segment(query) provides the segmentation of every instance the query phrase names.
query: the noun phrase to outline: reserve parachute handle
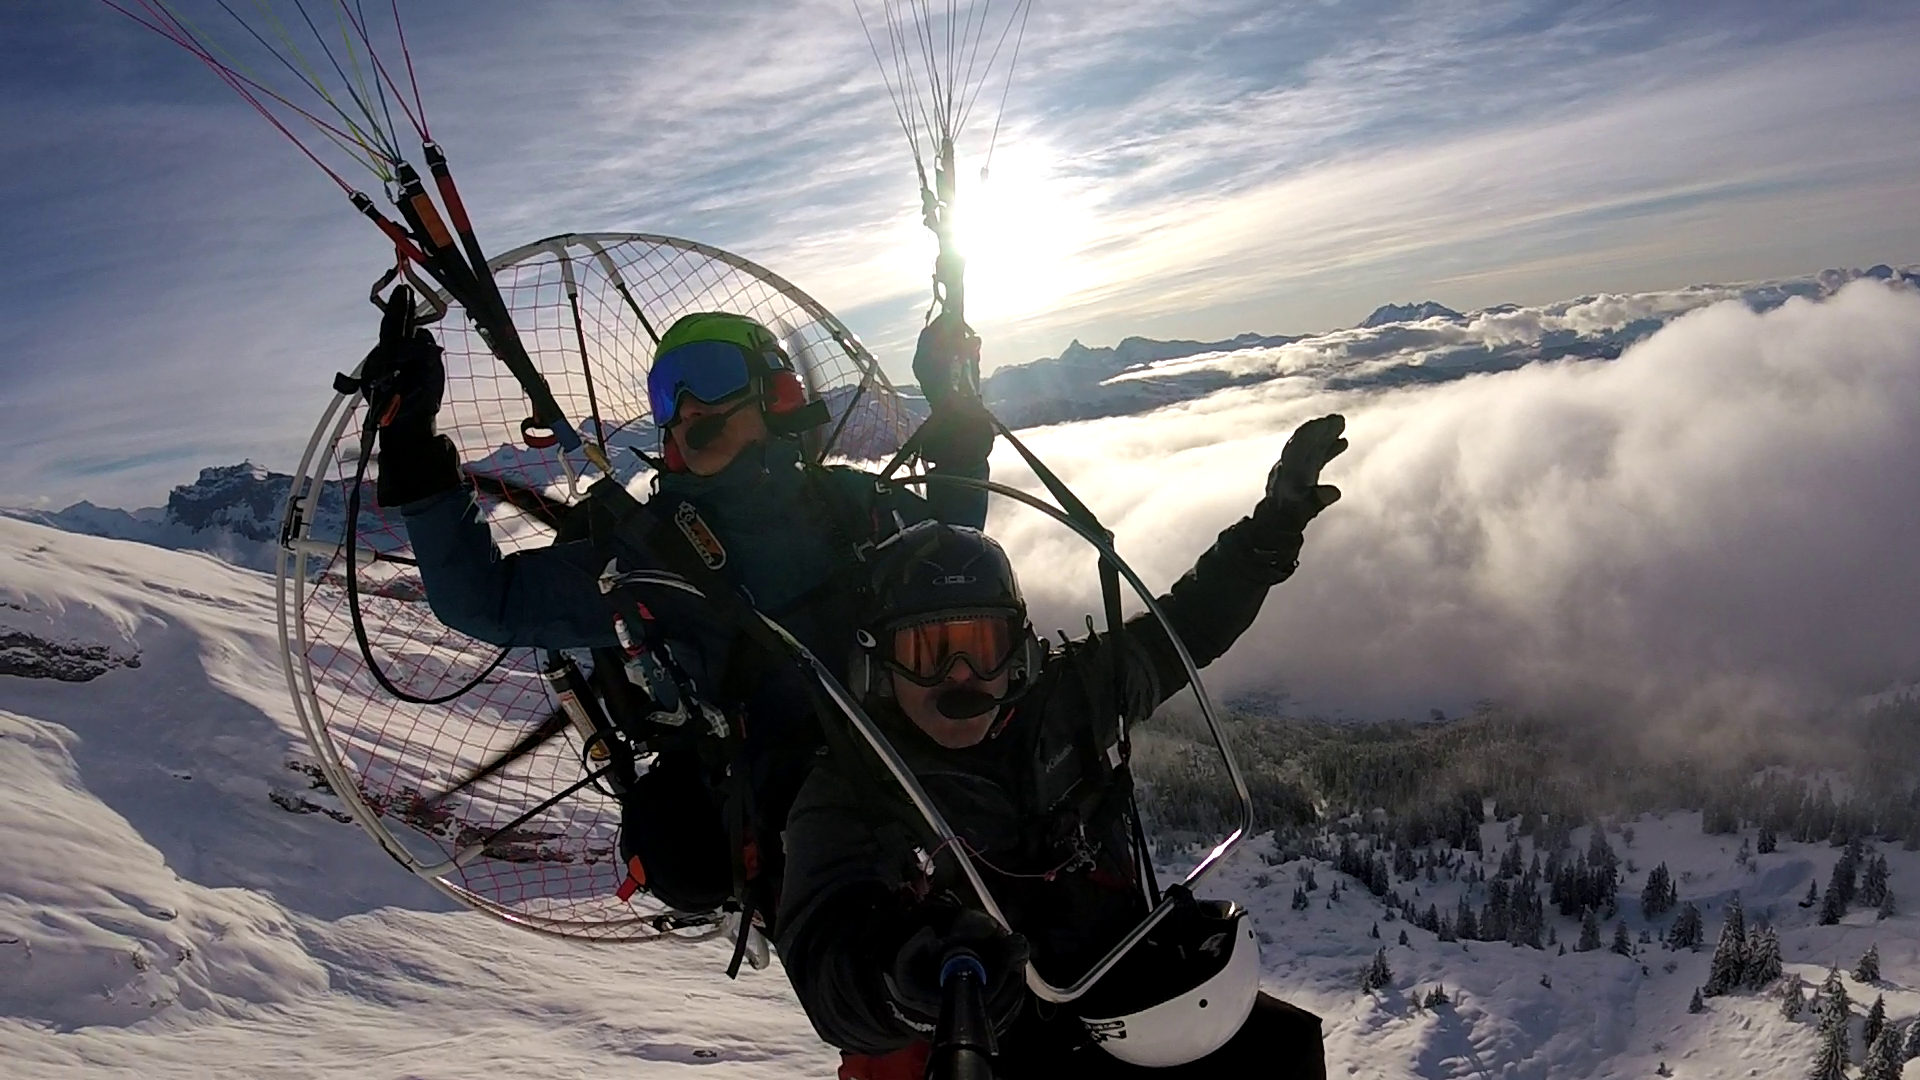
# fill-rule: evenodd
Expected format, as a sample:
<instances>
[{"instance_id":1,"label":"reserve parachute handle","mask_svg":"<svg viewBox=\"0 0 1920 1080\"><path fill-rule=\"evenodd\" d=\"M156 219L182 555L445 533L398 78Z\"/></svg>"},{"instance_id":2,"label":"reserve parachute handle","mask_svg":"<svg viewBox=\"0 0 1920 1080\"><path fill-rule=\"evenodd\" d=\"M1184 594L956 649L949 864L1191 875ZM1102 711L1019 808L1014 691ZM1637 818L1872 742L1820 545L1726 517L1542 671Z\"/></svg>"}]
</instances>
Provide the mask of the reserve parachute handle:
<instances>
[{"instance_id":1,"label":"reserve parachute handle","mask_svg":"<svg viewBox=\"0 0 1920 1080\"><path fill-rule=\"evenodd\" d=\"M719 919L674 916L642 894L629 904L617 896L626 875L616 851L620 809L608 791L582 781L601 767L591 736L554 718L564 705L547 680L548 659L531 649L502 650L451 631L432 616L399 512L352 499L368 405L356 394L340 393L328 403L296 470L284 519L278 581L279 623L288 688L326 785L390 856L467 905L538 932L598 941L700 940L723 932ZM596 449L629 488L645 483L659 445L644 386L659 331L690 311L731 310L753 317L780 337L811 397L825 403L834 420L804 437L810 455L882 460L901 446L914 420L873 357L844 325L806 292L753 261L702 243L653 234L594 232L552 236L493 257L488 268L533 366L563 414L579 418L580 449L529 447L521 436L525 402L520 382L499 363L472 313L439 291L420 294L422 322L437 316L448 380L438 428L455 443L465 475L504 553L549 544ZM474 681L473 691L440 705L409 703L385 694L355 639L351 592L357 592L369 656L409 696L432 699ZM361 502L349 532L347 506Z\"/></svg>"}]
</instances>

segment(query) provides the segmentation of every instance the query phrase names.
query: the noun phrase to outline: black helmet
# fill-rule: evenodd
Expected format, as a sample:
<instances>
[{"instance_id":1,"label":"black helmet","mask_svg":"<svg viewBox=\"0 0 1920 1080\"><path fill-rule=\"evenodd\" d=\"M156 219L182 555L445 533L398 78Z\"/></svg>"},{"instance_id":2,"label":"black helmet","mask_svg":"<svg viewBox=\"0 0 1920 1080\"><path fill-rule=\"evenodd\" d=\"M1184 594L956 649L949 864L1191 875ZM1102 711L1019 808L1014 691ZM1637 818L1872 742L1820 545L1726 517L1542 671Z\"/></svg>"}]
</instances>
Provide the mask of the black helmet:
<instances>
[{"instance_id":1,"label":"black helmet","mask_svg":"<svg viewBox=\"0 0 1920 1080\"><path fill-rule=\"evenodd\" d=\"M859 633L852 673L853 691L863 697L871 691L887 697L891 681L878 677L880 668L892 669L923 685L937 684L958 656L965 655L976 674L989 677L1008 672L1016 688L1023 686L1037 665L1038 647L1028 623L1027 612L1010 560L999 544L976 529L927 520L902 530L875 548L873 580L869 608ZM899 654L895 644L899 639L914 640L913 628L962 628L974 621L981 627L972 636L976 649L954 653L941 649L917 662Z\"/></svg>"}]
</instances>

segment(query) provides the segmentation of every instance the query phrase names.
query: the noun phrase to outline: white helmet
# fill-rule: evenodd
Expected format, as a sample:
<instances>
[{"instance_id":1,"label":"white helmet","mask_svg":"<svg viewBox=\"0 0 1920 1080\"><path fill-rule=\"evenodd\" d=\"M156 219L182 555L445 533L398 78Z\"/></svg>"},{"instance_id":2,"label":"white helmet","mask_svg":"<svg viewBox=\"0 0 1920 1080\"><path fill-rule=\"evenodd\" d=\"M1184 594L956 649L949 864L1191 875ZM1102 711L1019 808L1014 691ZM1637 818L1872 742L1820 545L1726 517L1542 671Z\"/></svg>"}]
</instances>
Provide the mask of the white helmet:
<instances>
[{"instance_id":1,"label":"white helmet","mask_svg":"<svg viewBox=\"0 0 1920 1080\"><path fill-rule=\"evenodd\" d=\"M1179 903L1171 913L1081 1000L1080 1015L1090 1035L1106 1052L1127 1063L1147 1067L1166 1067L1195 1061L1219 1049L1242 1027L1256 1000L1260 971L1257 941L1248 911L1227 900Z\"/></svg>"}]
</instances>

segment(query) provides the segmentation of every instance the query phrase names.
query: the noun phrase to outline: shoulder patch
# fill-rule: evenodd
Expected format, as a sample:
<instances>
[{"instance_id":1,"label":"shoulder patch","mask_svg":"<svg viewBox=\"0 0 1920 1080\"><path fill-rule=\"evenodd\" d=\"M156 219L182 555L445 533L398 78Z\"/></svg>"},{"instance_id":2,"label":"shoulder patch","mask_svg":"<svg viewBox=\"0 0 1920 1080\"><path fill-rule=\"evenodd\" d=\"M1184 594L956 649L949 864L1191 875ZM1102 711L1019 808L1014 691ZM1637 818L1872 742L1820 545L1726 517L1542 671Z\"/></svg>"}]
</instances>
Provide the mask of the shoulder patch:
<instances>
[{"instance_id":1,"label":"shoulder patch","mask_svg":"<svg viewBox=\"0 0 1920 1080\"><path fill-rule=\"evenodd\" d=\"M674 521L707 567L712 570L719 570L725 565L727 557L724 547L691 503L682 502L674 511Z\"/></svg>"}]
</instances>

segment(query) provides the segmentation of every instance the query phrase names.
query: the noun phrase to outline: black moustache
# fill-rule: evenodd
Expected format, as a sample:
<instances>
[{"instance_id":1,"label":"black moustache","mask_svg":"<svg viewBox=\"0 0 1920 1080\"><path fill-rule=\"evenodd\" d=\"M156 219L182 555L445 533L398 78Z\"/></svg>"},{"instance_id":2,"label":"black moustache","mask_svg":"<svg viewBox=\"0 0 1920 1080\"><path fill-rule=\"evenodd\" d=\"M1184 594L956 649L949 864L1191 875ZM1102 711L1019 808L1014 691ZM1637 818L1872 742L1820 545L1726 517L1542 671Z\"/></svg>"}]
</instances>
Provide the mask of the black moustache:
<instances>
[{"instance_id":1,"label":"black moustache","mask_svg":"<svg viewBox=\"0 0 1920 1080\"><path fill-rule=\"evenodd\" d=\"M947 718L955 721L974 719L991 711L1001 703L999 698L978 690L962 689L944 691L935 698L935 705L939 712Z\"/></svg>"}]
</instances>

